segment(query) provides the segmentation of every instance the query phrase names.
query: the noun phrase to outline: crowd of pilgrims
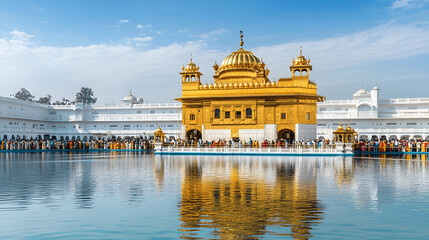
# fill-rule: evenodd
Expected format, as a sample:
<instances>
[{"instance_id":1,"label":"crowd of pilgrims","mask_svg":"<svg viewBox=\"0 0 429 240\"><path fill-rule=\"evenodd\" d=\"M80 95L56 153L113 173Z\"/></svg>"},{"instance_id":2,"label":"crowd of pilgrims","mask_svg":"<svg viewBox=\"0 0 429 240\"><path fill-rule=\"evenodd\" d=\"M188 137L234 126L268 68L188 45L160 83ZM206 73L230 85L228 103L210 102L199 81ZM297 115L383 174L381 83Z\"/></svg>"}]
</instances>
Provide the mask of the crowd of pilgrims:
<instances>
[{"instance_id":1,"label":"crowd of pilgrims","mask_svg":"<svg viewBox=\"0 0 429 240\"><path fill-rule=\"evenodd\" d=\"M168 142L168 144L178 147L207 147L212 148L219 147L268 148L335 148L342 144L327 140L299 141L286 141L282 139L275 141L271 141L265 140L261 142L257 140L242 141L240 140L235 143L231 140L226 141L221 139L217 140L207 141L196 140L184 141L180 140L173 140ZM429 142L425 140L416 140L413 139L409 140L402 140L362 141L353 143L355 151L370 152L429 152Z\"/></svg>"},{"instance_id":2,"label":"crowd of pilgrims","mask_svg":"<svg viewBox=\"0 0 429 240\"><path fill-rule=\"evenodd\" d=\"M154 149L154 144L153 140L146 140L138 139L127 139L123 140L119 139L109 140L91 140L87 141L75 140L67 140L63 141L57 140L38 140L34 139L26 140L9 140L5 139L0 142L0 150L20 150L43 149L61 150L74 149L82 149L129 150L135 150ZM254 140L245 141L239 140L235 142L231 140L221 140L223 139L209 141L195 140L169 139L165 139L163 144L178 147L216 148L223 147L254 148L335 148L340 144L329 140L297 141L286 141L282 139L275 141L270 141L266 140L262 141ZM355 151L364 152L429 152L429 142L424 140L391 140L373 141L375 140L355 142L354 147Z\"/></svg>"},{"instance_id":3,"label":"crowd of pilgrims","mask_svg":"<svg viewBox=\"0 0 429 240\"><path fill-rule=\"evenodd\" d=\"M370 141L361 141L355 144L355 151L368 152L429 152L429 142L426 140L418 140L412 139L410 140L386 140L378 141L374 140Z\"/></svg>"},{"instance_id":4,"label":"crowd of pilgrims","mask_svg":"<svg viewBox=\"0 0 429 240\"><path fill-rule=\"evenodd\" d=\"M91 140L87 141L75 140L67 140L63 141L57 140L38 140L34 139L26 140L5 140L7 139L1 141L0 148L2 150L36 150L40 149L45 150L45 149L60 150L83 149L97 149L114 150L118 149L130 150L153 149L153 145L152 141L148 140L135 139L129 140Z\"/></svg>"}]
</instances>

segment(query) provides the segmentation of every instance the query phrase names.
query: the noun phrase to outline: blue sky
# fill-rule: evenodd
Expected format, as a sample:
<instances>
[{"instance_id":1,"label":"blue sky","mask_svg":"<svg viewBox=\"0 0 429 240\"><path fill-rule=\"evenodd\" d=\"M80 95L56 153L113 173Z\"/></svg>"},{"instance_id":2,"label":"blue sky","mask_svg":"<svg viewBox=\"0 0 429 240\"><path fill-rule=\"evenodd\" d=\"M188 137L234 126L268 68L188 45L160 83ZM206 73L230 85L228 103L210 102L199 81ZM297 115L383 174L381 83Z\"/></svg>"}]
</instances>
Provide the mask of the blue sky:
<instances>
[{"instance_id":1,"label":"blue sky","mask_svg":"<svg viewBox=\"0 0 429 240\"><path fill-rule=\"evenodd\" d=\"M239 48L239 30L245 31L244 48L263 58L271 72L270 79L275 81L279 78L291 76L288 67L302 44L304 53L312 59L313 71L310 76L318 85L319 93L330 99L348 98L363 85L367 90L378 84L382 97L429 97L424 86L429 86L429 20L427 0L334 1L34 1L0 0L0 77L4 86L0 89L0 95L8 96L24 86L38 97L51 94L55 100L64 97L72 99L81 86L92 87L100 103L117 101L133 89L134 95L143 97L147 102L171 101L180 95L181 90L179 72L182 65L188 63L191 52L204 75L202 82L212 82L214 60L220 63L225 56Z\"/></svg>"}]
</instances>

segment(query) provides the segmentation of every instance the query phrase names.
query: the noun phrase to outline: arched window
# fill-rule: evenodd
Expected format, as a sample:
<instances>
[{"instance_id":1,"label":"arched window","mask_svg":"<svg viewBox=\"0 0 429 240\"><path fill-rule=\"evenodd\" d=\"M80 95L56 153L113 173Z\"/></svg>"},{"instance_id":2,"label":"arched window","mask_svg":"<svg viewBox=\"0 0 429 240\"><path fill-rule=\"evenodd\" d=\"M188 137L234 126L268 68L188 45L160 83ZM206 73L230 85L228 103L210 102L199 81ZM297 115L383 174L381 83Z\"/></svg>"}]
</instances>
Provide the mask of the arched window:
<instances>
[{"instance_id":1,"label":"arched window","mask_svg":"<svg viewBox=\"0 0 429 240\"><path fill-rule=\"evenodd\" d=\"M220 117L220 109L215 109L214 112L214 117L215 119L219 119Z\"/></svg>"},{"instance_id":2,"label":"arched window","mask_svg":"<svg viewBox=\"0 0 429 240\"><path fill-rule=\"evenodd\" d=\"M300 70L295 70L294 72L294 76L300 76L301 74Z\"/></svg>"},{"instance_id":3,"label":"arched window","mask_svg":"<svg viewBox=\"0 0 429 240\"><path fill-rule=\"evenodd\" d=\"M252 117L252 109L250 108L246 108L246 118L251 119Z\"/></svg>"}]
</instances>

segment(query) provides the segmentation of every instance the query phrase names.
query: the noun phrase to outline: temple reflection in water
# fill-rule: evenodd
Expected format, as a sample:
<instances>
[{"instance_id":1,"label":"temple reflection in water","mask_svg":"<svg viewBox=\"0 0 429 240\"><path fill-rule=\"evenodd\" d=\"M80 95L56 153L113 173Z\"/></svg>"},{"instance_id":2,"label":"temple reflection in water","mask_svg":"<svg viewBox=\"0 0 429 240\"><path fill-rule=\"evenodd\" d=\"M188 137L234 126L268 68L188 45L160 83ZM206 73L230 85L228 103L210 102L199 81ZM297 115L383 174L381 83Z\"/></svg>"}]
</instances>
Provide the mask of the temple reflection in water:
<instances>
[{"instance_id":1,"label":"temple reflection in water","mask_svg":"<svg viewBox=\"0 0 429 240\"><path fill-rule=\"evenodd\" d=\"M322 219L322 207L317 198L316 176L313 167L309 168L306 163L299 166L294 162L276 161L269 162L252 158L241 161L227 160L223 159L206 161L202 158L196 158L191 161L185 162L182 179L182 199L180 203L180 214L182 237L191 239L195 236L195 232L205 228L213 228L210 234L225 239L257 238L269 234L291 236L295 239L307 239L311 236L311 229ZM303 167L299 172L296 167Z\"/></svg>"},{"instance_id":2,"label":"temple reflection in water","mask_svg":"<svg viewBox=\"0 0 429 240\"><path fill-rule=\"evenodd\" d=\"M148 154L114 152L110 153L82 153L0 154L0 208L2 229L0 239L36 239L33 229L37 228L43 239L62 234L69 229L91 226L80 235L73 235L77 239L82 239L101 229L100 238L112 238L112 232L118 233L117 238L140 239L147 236L168 239L295 239L324 238L334 231L339 234L338 239L367 239L361 236L373 236L377 238L407 238L389 230L404 228L403 213L416 213L413 223L404 234L422 229L427 217L427 205L429 181L426 155L409 155L403 156L387 155L374 158L365 156L345 157L297 157L225 156L164 156ZM350 232L351 225L363 226L359 231ZM372 219L367 217L387 213L386 217ZM390 225L378 226L379 221L390 222ZM427 239L427 234L421 230L422 239Z\"/></svg>"}]
</instances>

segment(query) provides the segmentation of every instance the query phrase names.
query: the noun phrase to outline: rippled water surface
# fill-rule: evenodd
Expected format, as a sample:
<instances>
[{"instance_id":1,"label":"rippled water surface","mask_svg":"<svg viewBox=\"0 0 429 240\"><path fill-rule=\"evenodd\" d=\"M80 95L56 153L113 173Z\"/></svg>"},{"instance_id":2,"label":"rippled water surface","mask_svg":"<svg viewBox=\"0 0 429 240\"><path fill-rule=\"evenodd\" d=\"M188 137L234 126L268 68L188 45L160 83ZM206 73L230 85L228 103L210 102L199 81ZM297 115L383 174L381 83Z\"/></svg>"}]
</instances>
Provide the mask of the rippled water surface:
<instances>
[{"instance_id":1,"label":"rippled water surface","mask_svg":"<svg viewBox=\"0 0 429 240\"><path fill-rule=\"evenodd\" d=\"M110 153L0 153L0 239L228 239L428 239L429 233L429 171L425 157L411 157L407 159L334 157L186 156L155 156L148 153Z\"/></svg>"}]
</instances>

